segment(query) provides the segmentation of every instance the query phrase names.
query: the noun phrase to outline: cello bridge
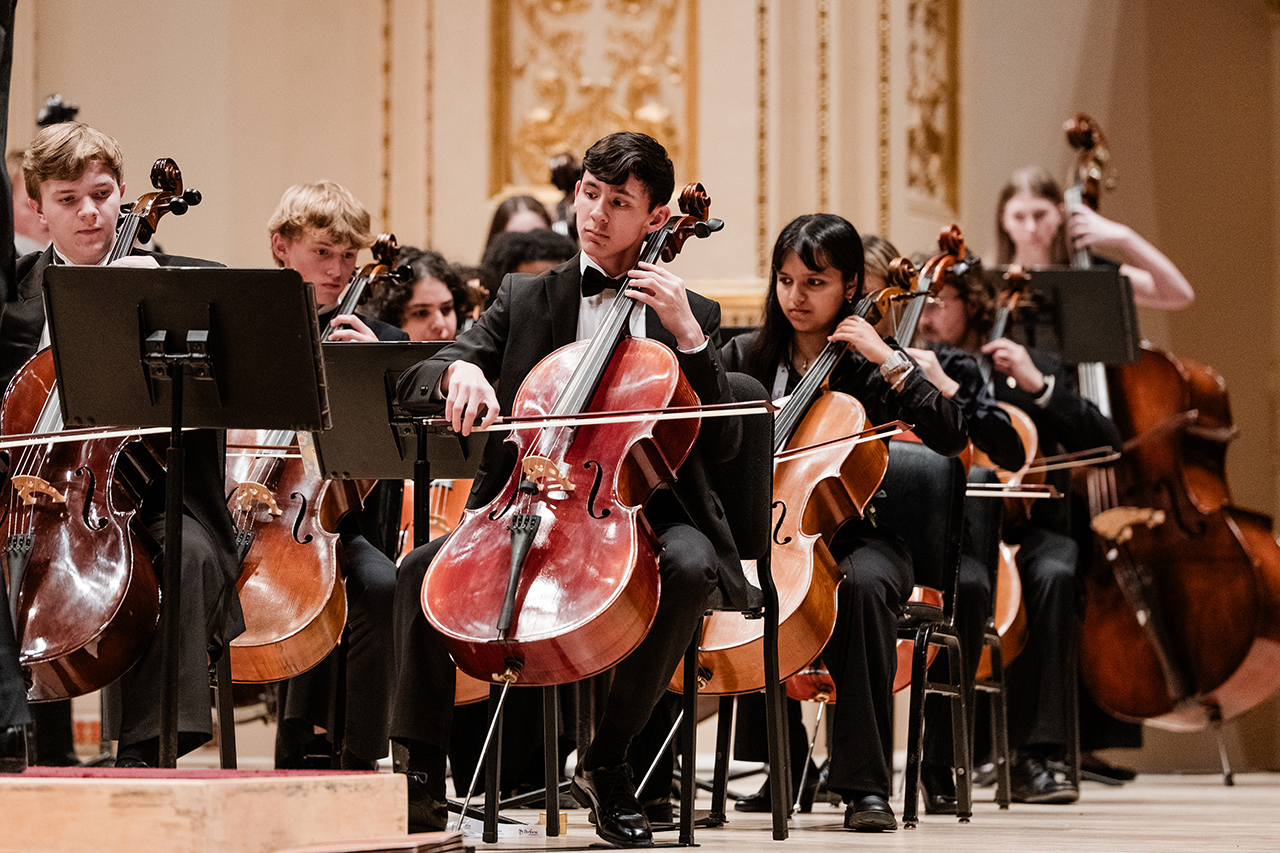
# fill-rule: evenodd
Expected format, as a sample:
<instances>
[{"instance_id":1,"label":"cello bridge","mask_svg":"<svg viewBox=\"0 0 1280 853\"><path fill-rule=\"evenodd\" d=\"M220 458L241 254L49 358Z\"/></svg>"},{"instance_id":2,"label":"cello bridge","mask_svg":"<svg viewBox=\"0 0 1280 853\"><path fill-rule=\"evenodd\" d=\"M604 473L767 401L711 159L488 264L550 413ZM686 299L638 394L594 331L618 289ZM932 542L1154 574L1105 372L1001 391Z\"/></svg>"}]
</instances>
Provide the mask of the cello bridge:
<instances>
[{"instance_id":1,"label":"cello bridge","mask_svg":"<svg viewBox=\"0 0 1280 853\"><path fill-rule=\"evenodd\" d=\"M529 455L522 460L522 469L525 481L536 484L538 491L545 491L550 485L553 491L570 492L574 491L575 487L556 463L546 457Z\"/></svg>"},{"instance_id":2,"label":"cello bridge","mask_svg":"<svg viewBox=\"0 0 1280 853\"><path fill-rule=\"evenodd\" d=\"M11 478L12 485L17 495L22 501L24 505L30 506L36 504L36 493L42 493L48 495L54 503L66 503L66 495L58 491L47 481L39 477L28 475L16 475Z\"/></svg>"},{"instance_id":3,"label":"cello bridge","mask_svg":"<svg viewBox=\"0 0 1280 853\"><path fill-rule=\"evenodd\" d=\"M260 483L252 482L245 482L237 485L231 497L236 512L250 512L256 502L266 504L271 515L278 516L282 514L270 489Z\"/></svg>"}]
</instances>

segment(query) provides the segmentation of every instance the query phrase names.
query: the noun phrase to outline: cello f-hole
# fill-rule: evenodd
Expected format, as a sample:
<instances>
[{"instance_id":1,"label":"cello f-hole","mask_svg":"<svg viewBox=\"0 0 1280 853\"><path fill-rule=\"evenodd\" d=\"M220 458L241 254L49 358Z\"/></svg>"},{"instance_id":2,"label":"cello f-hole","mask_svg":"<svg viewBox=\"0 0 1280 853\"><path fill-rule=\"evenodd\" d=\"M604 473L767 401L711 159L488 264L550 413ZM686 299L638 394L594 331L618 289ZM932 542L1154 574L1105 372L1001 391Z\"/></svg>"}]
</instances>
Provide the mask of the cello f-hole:
<instances>
[{"instance_id":1,"label":"cello f-hole","mask_svg":"<svg viewBox=\"0 0 1280 853\"><path fill-rule=\"evenodd\" d=\"M785 521L787 513L787 509L785 501L778 500L773 503L771 509L781 509L775 524L773 533L771 537L774 543L780 545L785 545L791 542L791 538L789 535L784 539L779 539L778 534Z\"/></svg>"},{"instance_id":2,"label":"cello f-hole","mask_svg":"<svg viewBox=\"0 0 1280 853\"><path fill-rule=\"evenodd\" d=\"M295 542L302 545L310 544L313 538L311 534L307 534L304 538L299 538L299 531L302 523L307 514L307 500L306 496L299 492L293 492L291 497L300 501L301 505L299 511L296 515L292 534Z\"/></svg>"},{"instance_id":3,"label":"cello f-hole","mask_svg":"<svg viewBox=\"0 0 1280 853\"><path fill-rule=\"evenodd\" d=\"M82 466L75 471L76 476L87 477L87 486L81 508L81 513L84 524L89 530L100 531L105 529L108 523L107 519L103 518L95 520L91 518L90 513L92 501L96 488L96 479L91 469L86 466Z\"/></svg>"},{"instance_id":4,"label":"cello f-hole","mask_svg":"<svg viewBox=\"0 0 1280 853\"><path fill-rule=\"evenodd\" d=\"M603 519L609 516L611 512L608 508L604 508L600 514L596 515L596 510L595 501L601 485L603 476L603 469L599 462L592 460L584 463L583 467L589 469L594 468L595 473L588 500L588 512L591 517L598 520Z\"/></svg>"}]
</instances>

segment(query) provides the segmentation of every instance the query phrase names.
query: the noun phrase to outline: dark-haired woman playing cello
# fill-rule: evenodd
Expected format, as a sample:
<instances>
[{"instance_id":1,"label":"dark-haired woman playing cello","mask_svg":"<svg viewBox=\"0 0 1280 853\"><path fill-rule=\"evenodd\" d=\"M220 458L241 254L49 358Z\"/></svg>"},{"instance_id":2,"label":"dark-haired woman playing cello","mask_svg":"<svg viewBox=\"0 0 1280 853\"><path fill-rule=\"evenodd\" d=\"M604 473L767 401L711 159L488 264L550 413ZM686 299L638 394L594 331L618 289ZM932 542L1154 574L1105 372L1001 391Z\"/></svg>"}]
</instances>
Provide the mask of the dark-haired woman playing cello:
<instances>
[{"instance_id":1,"label":"dark-haired woman playing cello","mask_svg":"<svg viewBox=\"0 0 1280 853\"><path fill-rule=\"evenodd\" d=\"M849 222L831 213L800 216L785 227L775 244L762 329L732 339L722 353L727 368L756 376L775 399L791 392L829 341L840 340L851 346L829 374L830 388L858 398L872 424L899 419L914 425L915 434L933 450L952 457L966 448L968 436L961 410L929 381L895 342L882 339L871 324L851 312L863 291L864 258L860 236ZM835 680L839 701L836 705L828 787L847 803L845 826L853 830L895 830L897 821L888 802L892 775L892 686L896 669L897 619L914 586L910 553L898 533L856 518L843 525L832 542L831 551L845 575L838 592L838 613L834 633L822 656Z\"/></svg>"}]
</instances>

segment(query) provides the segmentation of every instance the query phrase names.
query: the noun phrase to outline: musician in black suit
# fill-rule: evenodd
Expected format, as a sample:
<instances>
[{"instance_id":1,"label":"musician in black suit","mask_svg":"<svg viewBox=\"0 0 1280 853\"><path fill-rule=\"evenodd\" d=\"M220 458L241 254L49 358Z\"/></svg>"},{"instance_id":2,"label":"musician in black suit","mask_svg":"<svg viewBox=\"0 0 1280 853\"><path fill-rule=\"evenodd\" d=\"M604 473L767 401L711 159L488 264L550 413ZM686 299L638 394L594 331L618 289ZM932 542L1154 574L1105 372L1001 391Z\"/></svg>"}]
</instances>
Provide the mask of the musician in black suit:
<instances>
[{"instance_id":1,"label":"musician in black suit","mask_svg":"<svg viewBox=\"0 0 1280 853\"><path fill-rule=\"evenodd\" d=\"M16 299L7 303L0 321L0 375L5 383L49 339L41 290L44 272L50 264L99 265L112 254L123 193L122 154L114 138L80 123L64 123L45 128L35 137L24 158L24 175L32 207L51 232L52 246L18 261ZM197 429L184 438L185 451L182 595L185 618L180 622L178 753L183 754L210 739L212 730L208 693L208 659L243 629L235 588L237 567L234 555L232 523L223 500L223 445L221 433ZM117 718L103 722L119 729L118 766L157 765L162 671L162 640L158 633L141 660L112 687ZM163 476L149 486L136 518L155 540L160 554L154 568L161 577L165 526ZM127 266L217 266L208 261L134 251L114 263Z\"/></svg>"},{"instance_id":2,"label":"musician in black suit","mask_svg":"<svg viewBox=\"0 0 1280 853\"><path fill-rule=\"evenodd\" d=\"M703 405L729 400L728 380L718 357L720 306L686 290L683 281L662 267L637 262L643 238L667 222L675 173L663 147L643 134L615 133L597 142L587 152L575 199L581 254L540 276L513 274L504 278L493 305L451 346L402 375L397 394L401 406L415 412L438 411L441 397L455 428L466 434L478 416L486 427L500 414L510 413L520 383L539 361L560 347L593 335L619 284L596 294L590 283L629 274L627 294L645 307L632 313L630 332L668 345ZM627 765L628 746L651 716L692 637L710 591L718 584L732 603L745 599L745 582L720 501L709 483L707 464L733 458L740 444L741 424L736 418L707 418L671 490L659 490L644 511L660 542L661 595L654 623L640 646L618 665L598 733L581 758L571 786L576 799L594 809L598 835L617 846L652 845L651 828L637 800ZM397 691L391 736L409 747L411 831L443 821L444 762L451 719L454 671L439 635L425 620L419 601L423 577L442 540L412 551L402 564L396 595ZM515 456L499 434L488 441L468 505L481 507L503 489L515 465Z\"/></svg>"},{"instance_id":3,"label":"musician in black suit","mask_svg":"<svg viewBox=\"0 0 1280 853\"><path fill-rule=\"evenodd\" d=\"M391 615L396 569L391 557L396 551L402 482L381 481L365 499L363 508L344 517L338 529L347 605L347 629L345 683L339 683L336 649L319 665L280 684L275 764L279 768L303 768L319 746L324 768L329 766L336 725L336 696L342 691L346 716L336 762L341 769L373 770L389 750L389 711L393 685ZM330 328L328 341L388 341L409 339L404 330L371 317L336 313L339 298L355 272L358 252L372 245L371 218L366 208L345 188L331 180L294 185L285 192L268 225L273 257L278 266L295 270L314 287L321 326Z\"/></svg>"},{"instance_id":4,"label":"musician in black suit","mask_svg":"<svg viewBox=\"0 0 1280 853\"><path fill-rule=\"evenodd\" d=\"M1075 785L1056 776L1050 762L1061 757L1076 733L1069 730L1070 681L1075 678L1072 637L1077 628L1077 566L1080 549L1071 535L1070 501L1033 501L1030 520L1018 530L1007 531L1006 540L1019 545L1017 561L1027 613L1028 633L1023 652L1005 669L1010 746L1014 753L1011 777L1013 801L1046 804L1070 804L1080 797ZM1020 407L1035 422L1040 446L1048 452L1088 450L1103 447L1119 451L1123 445L1115 425L1095 405L1077 394L1073 373L1053 354L1029 349L1007 338L985 341L988 330L977 318L989 312L995 297L978 264L972 263L964 274L939 283L920 321L920 332L929 342L951 345L978 355L985 379L997 399ZM1047 479L1066 494L1070 493L1069 474L1056 470Z\"/></svg>"}]
</instances>

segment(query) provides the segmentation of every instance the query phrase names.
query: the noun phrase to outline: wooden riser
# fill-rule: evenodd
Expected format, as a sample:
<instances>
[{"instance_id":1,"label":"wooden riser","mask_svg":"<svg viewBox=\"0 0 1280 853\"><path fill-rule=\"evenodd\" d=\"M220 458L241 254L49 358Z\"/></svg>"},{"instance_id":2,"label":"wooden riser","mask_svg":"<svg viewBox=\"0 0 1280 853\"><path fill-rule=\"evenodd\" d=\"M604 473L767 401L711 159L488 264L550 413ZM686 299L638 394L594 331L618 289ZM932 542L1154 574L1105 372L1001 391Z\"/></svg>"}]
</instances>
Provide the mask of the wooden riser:
<instances>
[{"instance_id":1,"label":"wooden riser","mask_svg":"<svg viewBox=\"0 0 1280 853\"><path fill-rule=\"evenodd\" d=\"M0 810L5 828L0 834L0 853L42 851L65 853L173 853L265 853L303 844L400 835L406 832L406 791L404 774L379 773L153 770L67 770L40 767L15 776L0 776Z\"/></svg>"}]
</instances>

